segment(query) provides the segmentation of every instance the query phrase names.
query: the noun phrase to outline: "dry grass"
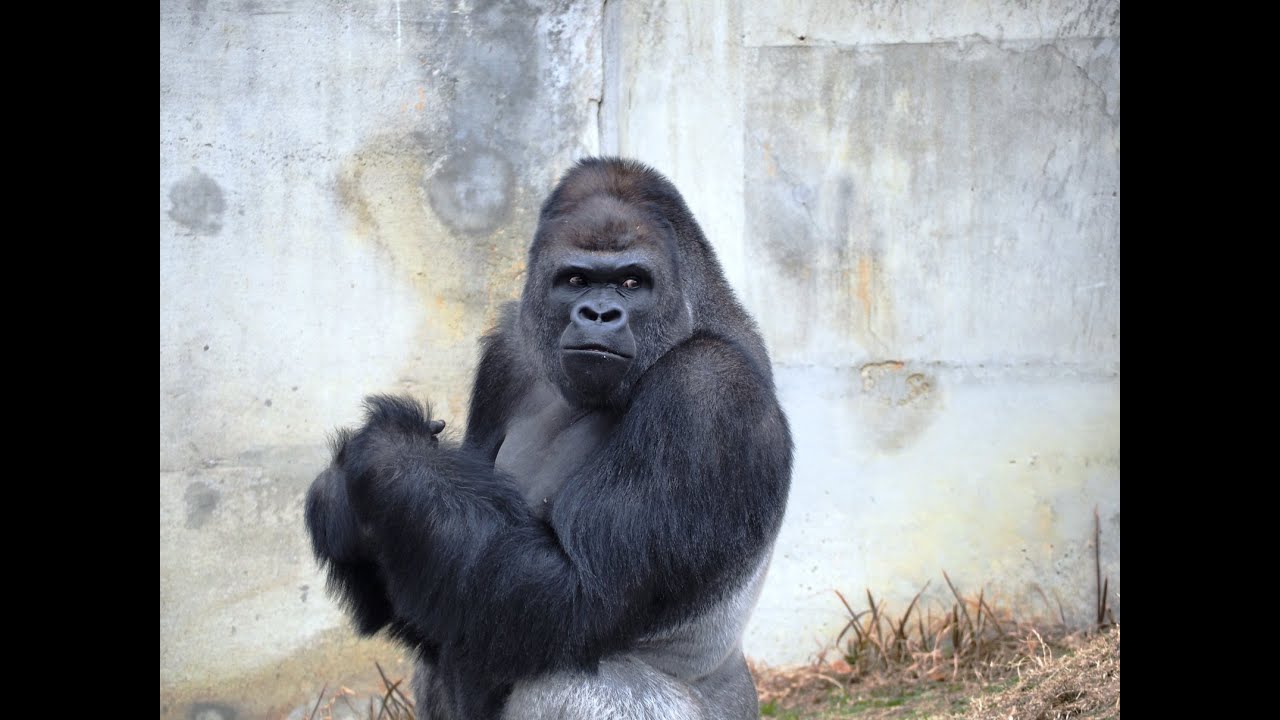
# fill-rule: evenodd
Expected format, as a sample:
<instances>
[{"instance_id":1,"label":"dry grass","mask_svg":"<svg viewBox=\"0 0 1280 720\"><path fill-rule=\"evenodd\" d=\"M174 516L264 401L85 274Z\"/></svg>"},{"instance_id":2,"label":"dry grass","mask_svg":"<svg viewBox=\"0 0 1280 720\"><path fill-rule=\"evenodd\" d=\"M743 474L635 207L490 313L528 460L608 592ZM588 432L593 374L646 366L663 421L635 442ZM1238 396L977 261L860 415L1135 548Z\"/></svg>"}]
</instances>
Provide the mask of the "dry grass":
<instances>
[{"instance_id":1,"label":"dry grass","mask_svg":"<svg viewBox=\"0 0 1280 720\"><path fill-rule=\"evenodd\" d=\"M1014 686L998 693L974 698L969 710L962 716L964 720L1007 720L1011 718L1026 718L1030 720L1076 720L1120 718L1120 629L1118 625L1096 634L1078 651L1064 658L1031 658L1028 666L1019 668L1020 679Z\"/></svg>"},{"instance_id":2,"label":"dry grass","mask_svg":"<svg viewBox=\"0 0 1280 720\"><path fill-rule=\"evenodd\" d=\"M342 718L366 718L370 720L415 720L412 700L408 698L401 688L406 685L406 679L402 678L392 681L380 665L375 663L384 688L379 697L370 696L362 698L360 694L346 687L341 687L333 694L329 696L327 686L321 690L309 713L305 716L306 720L338 720Z\"/></svg>"},{"instance_id":3,"label":"dry grass","mask_svg":"<svg viewBox=\"0 0 1280 720\"><path fill-rule=\"evenodd\" d=\"M919 603L893 618L868 594L868 609L849 612L858 630L849 627L842 635L844 655L823 655L808 666L776 669L751 663L764 716L805 720L931 718L935 720L1100 720L1120 717L1120 628L1115 624L1091 633L1038 629L1016 620L979 597L959 601L952 611L930 623L917 618ZM303 718L310 720L414 720L413 705L403 690L408 680L389 678L378 666L383 688L375 696L342 688L332 693L323 689ZM876 621L884 624L878 634L873 627ZM970 611L968 621L961 603Z\"/></svg>"},{"instance_id":4,"label":"dry grass","mask_svg":"<svg viewBox=\"0 0 1280 720\"><path fill-rule=\"evenodd\" d=\"M904 720L908 718L929 718L933 720L1103 720L1120 718L1120 630L1118 624L1091 634L1073 633L1050 640L1034 628L1022 646L1007 645L1003 666L992 657L977 666L985 680L960 672L957 678L919 678L908 662L896 672L879 671L858 677L835 662L804 667L777 670L753 665L764 716L806 720L835 720L848 717L860 720ZM382 674L383 690L375 697L342 688L331 694L323 690L303 718L316 720L414 720L412 703L402 691L404 680L393 680Z\"/></svg>"},{"instance_id":5,"label":"dry grass","mask_svg":"<svg viewBox=\"0 0 1280 720\"><path fill-rule=\"evenodd\" d=\"M1119 629L1108 603L1109 579L1102 577L1099 553L1100 523L1095 510L1095 609L1092 627L1083 631L1070 629L1059 607L1059 622L1023 618L987 598L982 588L975 595L963 596L946 572L942 573L951 601L950 606L922 608L928 582L900 613L893 613L867 589L864 604L855 605L842 593L835 591L849 618L831 645L807 666L776 669L752 664L764 714L802 718L964 717L973 720L1024 718L1047 720L1086 717L1119 717ZM962 707L981 714L956 715L951 708Z\"/></svg>"},{"instance_id":6,"label":"dry grass","mask_svg":"<svg viewBox=\"0 0 1280 720\"><path fill-rule=\"evenodd\" d=\"M892 667L859 672L842 659L816 661L809 666L777 669L753 665L763 716L805 720L835 720L842 717L863 720L894 720L919 717L940 720L1088 720L1120 717L1119 625L1092 632L1047 634L1030 627L1022 642L987 643L982 655L976 649L959 657L969 659L944 663L906 659ZM943 673L930 675L930 667Z\"/></svg>"},{"instance_id":7,"label":"dry grass","mask_svg":"<svg viewBox=\"0 0 1280 720\"><path fill-rule=\"evenodd\" d=\"M778 670L754 667L763 706L789 707L792 694L812 696L814 687L835 688L845 692L888 685L900 686L924 682L974 682L985 685L1008 677L1012 670L1031 658L1051 657L1071 649L1078 641L1063 628L1021 621L1006 609L993 607L981 590L976 596L964 597L944 571L943 577L955 602L944 612L922 609L920 600L929 584L922 588L900 614L893 614L868 589L864 606L856 608L841 592L836 592L849 617L831 647L808 666Z\"/></svg>"}]
</instances>

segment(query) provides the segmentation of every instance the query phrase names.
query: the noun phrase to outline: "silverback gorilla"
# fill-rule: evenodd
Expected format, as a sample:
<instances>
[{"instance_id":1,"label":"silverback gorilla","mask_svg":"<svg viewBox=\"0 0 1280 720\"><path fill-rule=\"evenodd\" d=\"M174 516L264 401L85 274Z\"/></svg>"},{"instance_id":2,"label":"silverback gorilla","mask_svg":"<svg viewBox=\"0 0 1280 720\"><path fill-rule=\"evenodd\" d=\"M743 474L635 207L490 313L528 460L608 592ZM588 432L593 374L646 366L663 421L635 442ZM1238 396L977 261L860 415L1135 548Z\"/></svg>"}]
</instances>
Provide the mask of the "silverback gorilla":
<instances>
[{"instance_id":1,"label":"silverback gorilla","mask_svg":"<svg viewBox=\"0 0 1280 720\"><path fill-rule=\"evenodd\" d=\"M370 396L363 428L337 433L331 465L315 479L306 499L306 521L318 560L362 635L385 630L417 653L414 686L418 717L434 720L520 718L723 720L759 717L756 692L740 646L744 625L755 603L782 519L790 485L792 445L788 424L776 398L769 358L754 323L735 298L704 235L671 182L635 161L589 158L567 172L545 203L530 250L522 297L484 339L462 444L437 439L445 424L410 398Z\"/></svg>"}]
</instances>

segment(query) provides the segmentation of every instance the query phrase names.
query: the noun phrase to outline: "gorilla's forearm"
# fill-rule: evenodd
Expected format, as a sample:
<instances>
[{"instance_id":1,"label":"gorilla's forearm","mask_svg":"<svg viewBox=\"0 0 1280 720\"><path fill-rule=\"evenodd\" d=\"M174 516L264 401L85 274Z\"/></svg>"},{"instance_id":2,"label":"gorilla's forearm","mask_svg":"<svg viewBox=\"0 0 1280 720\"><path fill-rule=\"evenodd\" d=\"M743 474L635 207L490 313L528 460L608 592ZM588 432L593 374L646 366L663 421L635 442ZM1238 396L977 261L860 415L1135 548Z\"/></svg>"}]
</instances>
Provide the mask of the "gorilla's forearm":
<instances>
[{"instance_id":1,"label":"gorilla's forearm","mask_svg":"<svg viewBox=\"0 0 1280 720\"><path fill-rule=\"evenodd\" d=\"M465 658L454 653L449 659L494 680L519 678L547 668L580 664L596 644L584 636L591 632L577 621L593 598L581 591L581 581L548 524L532 513L516 486L476 450L428 440L413 430L427 421L415 403L403 399L373 398L367 427L354 435L344 450L353 506L371 536L394 616L420 638L428 638L444 650L466 646ZM521 633L508 636L511 627L522 627Z\"/></svg>"}]
</instances>

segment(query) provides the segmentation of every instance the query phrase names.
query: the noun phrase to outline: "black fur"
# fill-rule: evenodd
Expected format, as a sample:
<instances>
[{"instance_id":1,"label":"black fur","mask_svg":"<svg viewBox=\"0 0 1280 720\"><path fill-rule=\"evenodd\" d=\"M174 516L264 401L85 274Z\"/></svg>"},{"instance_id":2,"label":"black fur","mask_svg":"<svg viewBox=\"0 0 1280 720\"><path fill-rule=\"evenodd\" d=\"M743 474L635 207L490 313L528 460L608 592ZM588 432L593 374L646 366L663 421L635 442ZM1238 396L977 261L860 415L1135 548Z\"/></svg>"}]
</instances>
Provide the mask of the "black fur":
<instances>
[{"instance_id":1,"label":"black fur","mask_svg":"<svg viewBox=\"0 0 1280 720\"><path fill-rule=\"evenodd\" d=\"M735 299L709 246L677 191L666 179L637 162L590 158L573 167L546 201L532 246L522 301L483 342L464 441L440 443L428 410L408 398L371 396L363 428L338 435L332 466L317 478L308 495L306 517L317 559L327 568L332 586L365 635L384 628L421 651L431 673L423 717L495 718L514 682L558 670L591 670L606 656L625 652L643 636L688 620L741 585L770 551L784 512L790 479L792 439L774 392L767 352L751 320ZM567 471L550 479L544 503L523 494L543 480L510 476L494 465L512 433L534 440L575 428L586 440L545 460L566 465ZM572 334L604 349L584 354L561 345ZM609 353L623 333L635 338L633 355ZM539 466L540 454L512 457L507 467ZM566 332L576 316L581 334Z\"/></svg>"}]
</instances>

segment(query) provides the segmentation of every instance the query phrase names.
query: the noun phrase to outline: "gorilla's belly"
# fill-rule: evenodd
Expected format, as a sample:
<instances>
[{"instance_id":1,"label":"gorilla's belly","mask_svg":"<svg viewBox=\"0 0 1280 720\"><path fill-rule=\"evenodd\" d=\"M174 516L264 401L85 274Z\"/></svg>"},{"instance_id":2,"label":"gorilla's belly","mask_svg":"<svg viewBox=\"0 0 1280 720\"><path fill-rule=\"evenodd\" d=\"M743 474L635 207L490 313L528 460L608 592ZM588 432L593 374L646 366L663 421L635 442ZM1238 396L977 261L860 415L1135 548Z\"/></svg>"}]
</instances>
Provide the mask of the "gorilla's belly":
<instances>
[{"instance_id":1,"label":"gorilla's belly","mask_svg":"<svg viewBox=\"0 0 1280 720\"><path fill-rule=\"evenodd\" d=\"M758 598L771 557L767 554L752 570L741 586L735 588L686 621L642 637L630 653L659 670L678 678L691 681L711 674L727 660L740 652L739 646L745 625Z\"/></svg>"}]
</instances>

